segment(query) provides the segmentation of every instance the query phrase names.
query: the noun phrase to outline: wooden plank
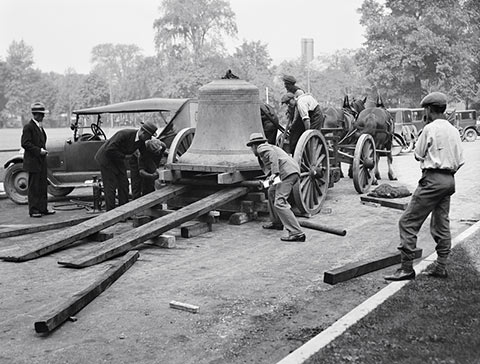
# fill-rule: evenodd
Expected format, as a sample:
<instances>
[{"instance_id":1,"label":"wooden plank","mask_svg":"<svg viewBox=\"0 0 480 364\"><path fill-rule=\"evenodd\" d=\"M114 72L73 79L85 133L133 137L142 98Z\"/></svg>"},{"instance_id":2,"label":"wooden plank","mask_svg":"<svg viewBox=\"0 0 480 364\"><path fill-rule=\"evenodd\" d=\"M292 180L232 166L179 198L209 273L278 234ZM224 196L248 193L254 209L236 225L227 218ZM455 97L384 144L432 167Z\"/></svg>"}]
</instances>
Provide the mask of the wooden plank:
<instances>
[{"instance_id":1,"label":"wooden plank","mask_svg":"<svg viewBox=\"0 0 480 364\"><path fill-rule=\"evenodd\" d=\"M224 203L244 195L248 192L248 188L244 187L239 187L230 189L223 189L194 203L148 223L139 228L131 230L115 237L108 242L97 245L94 250L83 255L75 257L69 260L62 260L57 263L74 268L81 268L90 266L112 258L126 252L149 239L159 235L201 215L202 215Z\"/></svg>"},{"instance_id":2,"label":"wooden plank","mask_svg":"<svg viewBox=\"0 0 480 364\"><path fill-rule=\"evenodd\" d=\"M345 236L347 233L347 231L343 229L339 229L330 227L317 223L305 220L299 220L299 222L300 226L305 227L316 230L333 234L341 236Z\"/></svg>"},{"instance_id":3,"label":"wooden plank","mask_svg":"<svg viewBox=\"0 0 480 364\"><path fill-rule=\"evenodd\" d=\"M186 311L193 313L198 313L199 309L199 306L189 304L176 301L171 301L169 304L170 307L176 309Z\"/></svg>"},{"instance_id":4,"label":"wooden plank","mask_svg":"<svg viewBox=\"0 0 480 364\"><path fill-rule=\"evenodd\" d=\"M354 262L330 271L324 272L324 282L332 285L378 270L397 264L401 263L401 258L400 251L396 253L392 253L375 259L376 260L366 259L358 262ZM417 248L415 251L415 259L422 257L422 249Z\"/></svg>"},{"instance_id":5,"label":"wooden plank","mask_svg":"<svg viewBox=\"0 0 480 364\"><path fill-rule=\"evenodd\" d=\"M34 239L28 244L28 247L21 247L0 251L0 259L18 262L34 259L60 249L74 242L89 236L131 216L138 212L162 202L173 196L180 194L188 189L188 187L171 185L153 192L133 201L97 216L77 225L58 232L46 238L45 237Z\"/></svg>"},{"instance_id":6,"label":"wooden plank","mask_svg":"<svg viewBox=\"0 0 480 364\"><path fill-rule=\"evenodd\" d=\"M407 206L408 206L408 202L398 202L385 199L376 198L376 197L365 196L361 196L360 198L362 202L366 202L377 203L385 207L388 207L401 210L406 210Z\"/></svg>"},{"instance_id":7,"label":"wooden plank","mask_svg":"<svg viewBox=\"0 0 480 364\"><path fill-rule=\"evenodd\" d=\"M11 228L3 230L0 233L0 238L6 238L45 231L67 227L71 226L76 225L92 218L91 215L71 219L71 220L64 221L48 222L41 224L22 225L17 227L9 225Z\"/></svg>"},{"instance_id":8,"label":"wooden plank","mask_svg":"<svg viewBox=\"0 0 480 364\"><path fill-rule=\"evenodd\" d=\"M34 323L34 328L37 333L48 333L55 329L70 317L74 315L82 309L104 291L135 263L139 256L138 251L132 251L116 262L105 272L86 288L76 293L69 299L49 311Z\"/></svg>"}]
</instances>

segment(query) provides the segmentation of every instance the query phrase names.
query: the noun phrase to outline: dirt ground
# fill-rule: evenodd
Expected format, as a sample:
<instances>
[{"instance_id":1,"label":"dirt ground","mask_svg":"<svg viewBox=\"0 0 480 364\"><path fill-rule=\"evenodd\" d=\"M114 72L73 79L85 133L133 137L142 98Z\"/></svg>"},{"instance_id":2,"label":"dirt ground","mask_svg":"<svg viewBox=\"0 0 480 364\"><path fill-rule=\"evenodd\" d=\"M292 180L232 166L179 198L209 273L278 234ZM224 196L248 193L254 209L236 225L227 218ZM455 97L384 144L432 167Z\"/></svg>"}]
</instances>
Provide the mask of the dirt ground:
<instances>
[{"instance_id":1,"label":"dirt ground","mask_svg":"<svg viewBox=\"0 0 480 364\"><path fill-rule=\"evenodd\" d=\"M79 270L59 267L57 260L83 252L95 243L89 242L32 261L21 263L0 262L0 363L209 363L275 363L387 284L382 277L390 268L332 286L323 282L323 272L365 258L374 258L388 252L395 252L398 241L397 223L402 211L387 208L362 205L351 180L345 179L330 188L323 212L311 219L322 224L347 229L345 238L308 229L305 243L286 243L279 240L281 233L263 230L260 222L252 222L239 226L232 226L223 221L214 225L213 232L191 239L177 238L177 248L167 250L146 245L141 248L139 260L114 284L76 315L78 321L65 323L48 336L36 334L32 325L41 315L86 286L110 266L110 262ZM457 173L457 193L453 196L451 206L451 229L454 237L470 226L468 219L480 219L480 185L480 139L473 143L463 143L467 165ZM393 158L398 181L393 184L403 184L413 191L420 176L419 167L411 153ZM0 199L0 226L32 223L25 206L18 206L6 199ZM419 235L419 244L426 256L434 250L434 243L429 234L427 220ZM173 300L198 305L201 310L196 314L170 309L169 302ZM15 245L29 245L30 235L0 240L0 250ZM55 221L86 214L82 209L44 217L42 221ZM89 190L79 190L72 197L89 195ZM116 229L129 229L130 223L117 224ZM386 167L383 161L380 169L386 179ZM40 233L47 240L50 232Z\"/></svg>"}]
</instances>

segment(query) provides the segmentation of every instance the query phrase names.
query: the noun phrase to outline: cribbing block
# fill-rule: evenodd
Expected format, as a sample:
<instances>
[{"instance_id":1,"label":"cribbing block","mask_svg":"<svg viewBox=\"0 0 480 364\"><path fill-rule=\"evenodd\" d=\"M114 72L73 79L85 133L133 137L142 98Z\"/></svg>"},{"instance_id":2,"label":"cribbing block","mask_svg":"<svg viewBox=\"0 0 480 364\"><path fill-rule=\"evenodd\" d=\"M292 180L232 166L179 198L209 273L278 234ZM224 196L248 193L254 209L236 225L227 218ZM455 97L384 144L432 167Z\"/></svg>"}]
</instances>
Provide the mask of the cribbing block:
<instances>
[{"instance_id":1,"label":"cribbing block","mask_svg":"<svg viewBox=\"0 0 480 364\"><path fill-rule=\"evenodd\" d=\"M191 238L202 234L207 232L211 232L212 230L212 224L207 222L202 222L194 221L182 225L181 228L181 236L184 238Z\"/></svg>"},{"instance_id":2,"label":"cribbing block","mask_svg":"<svg viewBox=\"0 0 480 364\"><path fill-rule=\"evenodd\" d=\"M362 202L366 202L377 203L381 205L381 206L388 207L401 210L406 210L408 203L406 202L397 202L379 198L366 196L361 196L360 198Z\"/></svg>"},{"instance_id":3,"label":"cribbing block","mask_svg":"<svg viewBox=\"0 0 480 364\"><path fill-rule=\"evenodd\" d=\"M135 228L143 225L150 222L152 220L150 216L143 215L141 216L136 216L132 217L132 226Z\"/></svg>"},{"instance_id":4,"label":"cribbing block","mask_svg":"<svg viewBox=\"0 0 480 364\"><path fill-rule=\"evenodd\" d=\"M229 219L229 224L236 225L240 225L248 222L251 221L250 215L244 212L238 212L233 214L232 214Z\"/></svg>"},{"instance_id":5,"label":"cribbing block","mask_svg":"<svg viewBox=\"0 0 480 364\"><path fill-rule=\"evenodd\" d=\"M100 242L102 242L112 238L115 235L112 233L98 232L89 236L89 239L93 241Z\"/></svg>"},{"instance_id":6,"label":"cribbing block","mask_svg":"<svg viewBox=\"0 0 480 364\"><path fill-rule=\"evenodd\" d=\"M156 237L150 239L149 242L152 245L154 245L160 248L164 248L168 249L175 248L176 246L176 237L172 235L167 235L163 234Z\"/></svg>"},{"instance_id":7,"label":"cribbing block","mask_svg":"<svg viewBox=\"0 0 480 364\"><path fill-rule=\"evenodd\" d=\"M265 193L263 192L251 192L246 195L245 199L251 201L258 202L262 202L266 200Z\"/></svg>"},{"instance_id":8,"label":"cribbing block","mask_svg":"<svg viewBox=\"0 0 480 364\"><path fill-rule=\"evenodd\" d=\"M356 277L400 263L401 261L401 257L400 252L396 253L391 253L382 257L376 258L375 260L367 259L360 261L351 263L336 269L330 271L324 272L324 282L333 285ZM417 248L415 251L415 259L422 257L422 249Z\"/></svg>"}]
</instances>

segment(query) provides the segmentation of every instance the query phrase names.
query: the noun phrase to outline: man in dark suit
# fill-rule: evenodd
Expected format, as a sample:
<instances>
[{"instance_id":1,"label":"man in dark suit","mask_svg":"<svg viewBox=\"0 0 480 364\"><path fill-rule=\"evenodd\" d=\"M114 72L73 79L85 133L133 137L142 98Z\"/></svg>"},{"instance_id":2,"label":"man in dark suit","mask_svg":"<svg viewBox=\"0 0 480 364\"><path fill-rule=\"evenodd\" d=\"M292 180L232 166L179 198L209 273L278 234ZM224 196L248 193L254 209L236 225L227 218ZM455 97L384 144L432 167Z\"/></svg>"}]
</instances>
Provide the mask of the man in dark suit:
<instances>
[{"instance_id":1,"label":"man in dark suit","mask_svg":"<svg viewBox=\"0 0 480 364\"><path fill-rule=\"evenodd\" d=\"M145 141L150 139L156 133L157 127L154 122L148 121L143 124L139 130L133 129L127 129L121 130L114 134L98 151L95 156L96 161L99 163L103 182L106 207L107 211L112 210L115 206L115 198L117 189L118 193L119 206L128 202L128 193L129 187L126 164L126 156L133 154L136 150L143 151L145 147Z\"/></svg>"},{"instance_id":2,"label":"man in dark suit","mask_svg":"<svg viewBox=\"0 0 480 364\"><path fill-rule=\"evenodd\" d=\"M24 155L23 168L29 173L28 186L28 195L29 213L31 217L39 218L45 215L55 214L55 211L48 210L47 201L47 188L48 184L47 177L47 166L46 157L48 153L46 149L46 144L47 136L43 128L43 120L46 112L44 104L39 101L31 105L31 110L33 117L28 124L24 126L21 138L21 145L24 150Z\"/></svg>"}]
</instances>

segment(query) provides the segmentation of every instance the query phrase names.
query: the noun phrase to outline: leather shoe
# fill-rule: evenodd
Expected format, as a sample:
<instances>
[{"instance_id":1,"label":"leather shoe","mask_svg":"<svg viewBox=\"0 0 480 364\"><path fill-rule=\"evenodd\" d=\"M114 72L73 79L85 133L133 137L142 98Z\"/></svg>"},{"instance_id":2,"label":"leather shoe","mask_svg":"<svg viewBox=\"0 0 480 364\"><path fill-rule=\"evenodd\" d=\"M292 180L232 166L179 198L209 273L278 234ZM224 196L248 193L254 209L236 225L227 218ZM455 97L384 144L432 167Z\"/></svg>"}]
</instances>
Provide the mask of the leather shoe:
<instances>
[{"instance_id":1,"label":"leather shoe","mask_svg":"<svg viewBox=\"0 0 480 364\"><path fill-rule=\"evenodd\" d=\"M440 278L448 278L448 274L446 268L443 268L439 266L436 264L430 266L426 269L425 274L431 277Z\"/></svg>"},{"instance_id":2,"label":"leather shoe","mask_svg":"<svg viewBox=\"0 0 480 364\"><path fill-rule=\"evenodd\" d=\"M305 242L306 238L305 234L303 233L299 233L301 234L296 234L285 236L287 237L283 237L279 238L283 241L296 242Z\"/></svg>"},{"instance_id":3,"label":"leather shoe","mask_svg":"<svg viewBox=\"0 0 480 364\"><path fill-rule=\"evenodd\" d=\"M261 226L265 229L279 230L283 230L283 225L274 223L272 222L270 222L263 225Z\"/></svg>"},{"instance_id":4,"label":"leather shoe","mask_svg":"<svg viewBox=\"0 0 480 364\"><path fill-rule=\"evenodd\" d=\"M41 213L44 215L52 215L56 213L56 211L52 210L48 210L44 212Z\"/></svg>"},{"instance_id":5,"label":"leather shoe","mask_svg":"<svg viewBox=\"0 0 480 364\"><path fill-rule=\"evenodd\" d=\"M30 217L37 218L41 218L43 215L40 213L32 213L31 212Z\"/></svg>"},{"instance_id":6,"label":"leather shoe","mask_svg":"<svg viewBox=\"0 0 480 364\"><path fill-rule=\"evenodd\" d=\"M406 270L402 268L399 268L394 274L387 276L384 277L385 280L394 281L398 281L415 279L416 274L414 270Z\"/></svg>"}]
</instances>

